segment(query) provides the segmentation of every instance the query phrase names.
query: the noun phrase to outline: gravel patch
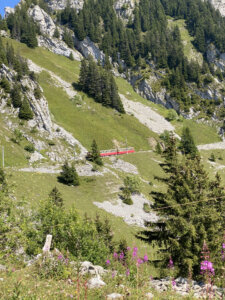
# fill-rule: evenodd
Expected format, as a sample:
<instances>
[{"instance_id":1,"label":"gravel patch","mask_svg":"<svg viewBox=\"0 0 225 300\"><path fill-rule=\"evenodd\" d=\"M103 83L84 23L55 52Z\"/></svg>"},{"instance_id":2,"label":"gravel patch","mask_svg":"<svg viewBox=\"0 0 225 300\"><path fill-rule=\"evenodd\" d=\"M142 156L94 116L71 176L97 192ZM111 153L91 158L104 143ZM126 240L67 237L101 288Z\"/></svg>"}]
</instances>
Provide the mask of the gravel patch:
<instances>
[{"instance_id":1,"label":"gravel patch","mask_svg":"<svg viewBox=\"0 0 225 300\"><path fill-rule=\"evenodd\" d=\"M225 151L225 141L216 143L209 144L199 145L196 147L200 150L209 150L220 149L224 149Z\"/></svg>"},{"instance_id":2,"label":"gravel patch","mask_svg":"<svg viewBox=\"0 0 225 300\"><path fill-rule=\"evenodd\" d=\"M145 213L143 209L143 204L146 203L150 204L150 201L145 198L143 194L139 195L135 194L137 195L132 195L133 205L128 205L123 203L121 199L116 200L114 204L113 203L109 201L105 201L102 203L98 202L94 202L95 205L100 208L116 216L121 217L122 217L125 222L130 225L135 225L140 227L145 228L145 221L150 222L155 222L158 220L158 216L154 213Z\"/></svg>"},{"instance_id":3,"label":"gravel patch","mask_svg":"<svg viewBox=\"0 0 225 300\"><path fill-rule=\"evenodd\" d=\"M144 124L147 127L152 131L159 134L163 133L165 130L174 132L175 129L174 126L163 117L149 107L139 102L135 102L127 99L124 95L120 94L121 99L123 103L125 111L129 114L135 115L133 116L138 119L140 123Z\"/></svg>"},{"instance_id":4,"label":"gravel patch","mask_svg":"<svg viewBox=\"0 0 225 300\"><path fill-rule=\"evenodd\" d=\"M117 169L127 173L138 174L138 172L137 167L130 163L114 157L111 157L110 160L112 163L112 165L106 164L106 165L115 169Z\"/></svg>"},{"instance_id":5,"label":"gravel patch","mask_svg":"<svg viewBox=\"0 0 225 300\"><path fill-rule=\"evenodd\" d=\"M24 172L39 173L54 174L58 174L60 173L59 166L55 167L56 166L50 166L46 167L40 167L38 168L30 167L19 169L19 171Z\"/></svg>"}]
</instances>

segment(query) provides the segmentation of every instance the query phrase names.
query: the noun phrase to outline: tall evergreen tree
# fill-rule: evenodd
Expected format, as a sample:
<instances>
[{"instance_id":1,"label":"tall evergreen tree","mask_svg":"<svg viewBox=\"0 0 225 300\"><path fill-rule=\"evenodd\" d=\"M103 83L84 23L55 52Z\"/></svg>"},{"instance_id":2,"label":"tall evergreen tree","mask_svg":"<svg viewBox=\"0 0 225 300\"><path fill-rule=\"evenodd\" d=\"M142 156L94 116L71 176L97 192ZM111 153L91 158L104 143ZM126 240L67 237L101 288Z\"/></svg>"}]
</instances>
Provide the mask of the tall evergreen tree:
<instances>
[{"instance_id":1,"label":"tall evergreen tree","mask_svg":"<svg viewBox=\"0 0 225 300\"><path fill-rule=\"evenodd\" d=\"M224 217L221 217L221 211L218 205L224 205L225 198L218 197L215 202L211 202L211 189L213 184L220 195L224 194L224 190L220 187L220 183L211 183L204 169L198 156L191 158L187 156L180 162L174 144L174 139L171 139L168 144L163 155L165 158L165 163L161 165L167 175L165 178L157 178L166 185L167 189L166 193L160 192L153 192L151 193L155 201L154 207L161 219L155 224L151 224L152 230L149 235L149 240L157 240L159 244L163 245L164 250L161 254L162 260L162 264L166 267L171 256L178 271L181 276L187 276L190 271L195 275L199 274L199 268L201 257L201 250L205 239L213 254L219 253L222 239L224 224Z\"/></svg>"},{"instance_id":2,"label":"tall evergreen tree","mask_svg":"<svg viewBox=\"0 0 225 300\"><path fill-rule=\"evenodd\" d=\"M15 85L11 91L11 97L12 103L15 109L16 108L20 108L22 105L22 100L21 98L20 89L19 85Z\"/></svg>"},{"instance_id":3,"label":"tall evergreen tree","mask_svg":"<svg viewBox=\"0 0 225 300\"><path fill-rule=\"evenodd\" d=\"M63 199L61 195L61 194L57 188L58 187L54 187L50 193L49 196L51 200L52 198L52 200L56 206L61 207L63 206Z\"/></svg>"},{"instance_id":4,"label":"tall evergreen tree","mask_svg":"<svg viewBox=\"0 0 225 300\"><path fill-rule=\"evenodd\" d=\"M188 155L192 158L193 158L197 155L198 151L198 150L195 144L189 128L188 127L184 127L182 133L180 144L180 148L183 154Z\"/></svg>"},{"instance_id":5,"label":"tall evergreen tree","mask_svg":"<svg viewBox=\"0 0 225 300\"><path fill-rule=\"evenodd\" d=\"M79 178L75 168L74 165L72 165L70 166L67 161L66 161L64 165L62 166L62 170L60 174L59 180L60 180L66 184L69 185L77 186L80 185Z\"/></svg>"},{"instance_id":6,"label":"tall evergreen tree","mask_svg":"<svg viewBox=\"0 0 225 300\"><path fill-rule=\"evenodd\" d=\"M103 164L102 158L101 158L99 149L98 148L97 144L95 140L96 139L94 139L91 146L91 150L88 155L88 159L93 162L97 164L98 165L102 166Z\"/></svg>"},{"instance_id":7,"label":"tall evergreen tree","mask_svg":"<svg viewBox=\"0 0 225 300\"><path fill-rule=\"evenodd\" d=\"M18 115L20 119L23 119L28 121L29 120L33 119L33 113L30 107L28 100L25 98L23 101L19 111L19 115Z\"/></svg>"}]
</instances>

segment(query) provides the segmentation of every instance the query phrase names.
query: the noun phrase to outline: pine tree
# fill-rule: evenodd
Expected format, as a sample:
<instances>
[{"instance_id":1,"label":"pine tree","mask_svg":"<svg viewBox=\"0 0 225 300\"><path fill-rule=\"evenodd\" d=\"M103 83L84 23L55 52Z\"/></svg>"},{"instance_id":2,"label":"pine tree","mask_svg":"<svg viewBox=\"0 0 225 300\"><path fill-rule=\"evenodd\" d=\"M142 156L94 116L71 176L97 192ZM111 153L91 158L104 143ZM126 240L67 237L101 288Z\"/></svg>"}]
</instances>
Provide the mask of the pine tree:
<instances>
[{"instance_id":1,"label":"pine tree","mask_svg":"<svg viewBox=\"0 0 225 300\"><path fill-rule=\"evenodd\" d=\"M102 158L101 158L99 150L96 142L95 139L94 139L91 146L91 150L88 157L90 160L98 165L102 166L103 164Z\"/></svg>"},{"instance_id":2,"label":"pine tree","mask_svg":"<svg viewBox=\"0 0 225 300\"><path fill-rule=\"evenodd\" d=\"M22 103L20 91L20 87L17 85L15 85L13 89L11 91L11 97L12 103L14 107L15 108L20 108L22 105Z\"/></svg>"},{"instance_id":3,"label":"pine tree","mask_svg":"<svg viewBox=\"0 0 225 300\"><path fill-rule=\"evenodd\" d=\"M70 51L69 59L72 61L74 61L73 53L71 52Z\"/></svg>"},{"instance_id":4,"label":"pine tree","mask_svg":"<svg viewBox=\"0 0 225 300\"><path fill-rule=\"evenodd\" d=\"M6 93L10 93L10 84L8 80L7 81L6 77L2 77L1 82L0 80L0 85L4 90Z\"/></svg>"},{"instance_id":5,"label":"pine tree","mask_svg":"<svg viewBox=\"0 0 225 300\"><path fill-rule=\"evenodd\" d=\"M24 99L21 106L19 111L19 115L18 115L20 119L29 120L33 119L33 113L27 100L28 99Z\"/></svg>"},{"instance_id":6,"label":"pine tree","mask_svg":"<svg viewBox=\"0 0 225 300\"><path fill-rule=\"evenodd\" d=\"M70 166L67 161L66 161L64 165L62 166L62 170L60 174L59 180L63 182L68 185L78 186L80 184L78 175L74 166L75 165Z\"/></svg>"},{"instance_id":7,"label":"pine tree","mask_svg":"<svg viewBox=\"0 0 225 300\"><path fill-rule=\"evenodd\" d=\"M156 240L160 244L164 246L164 250L161 254L162 260L162 264L165 268L171 255L180 276L187 276L190 271L195 277L199 272L199 266L201 258L201 250L205 239L213 254L219 253L221 245L224 222L221 216L221 205L224 205L224 199L218 198L214 205L210 200L212 185L204 169L198 156L191 158L187 156L182 158L181 162L178 161L177 151L174 146L174 141L170 140L163 154L165 159L165 163L161 165L167 176L163 178L156 178L165 183L167 188L166 193L160 192L151 192L155 202L153 209L158 209L157 213L160 217L159 221L155 224L151 224L153 231L149 231L149 241ZM221 195L223 189L220 186L218 179L214 184L217 194Z\"/></svg>"},{"instance_id":8,"label":"pine tree","mask_svg":"<svg viewBox=\"0 0 225 300\"><path fill-rule=\"evenodd\" d=\"M81 66L80 71L78 84L80 88L82 91L86 91L86 89L88 81L88 63L86 59L83 59L81 62Z\"/></svg>"},{"instance_id":9,"label":"pine tree","mask_svg":"<svg viewBox=\"0 0 225 300\"><path fill-rule=\"evenodd\" d=\"M58 27L56 27L54 32L53 37L57 38L57 40L60 36L60 34L58 28Z\"/></svg>"},{"instance_id":10,"label":"pine tree","mask_svg":"<svg viewBox=\"0 0 225 300\"><path fill-rule=\"evenodd\" d=\"M50 193L49 196L51 200L52 198L52 200L56 206L61 207L63 206L63 197L62 199L61 194L57 188L58 187L54 187Z\"/></svg>"},{"instance_id":11,"label":"pine tree","mask_svg":"<svg viewBox=\"0 0 225 300\"><path fill-rule=\"evenodd\" d=\"M198 150L195 144L189 128L188 127L184 127L182 133L180 145L180 148L183 154L188 155L192 158L193 158L198 154Z\"/></svg>"}]
</instances>

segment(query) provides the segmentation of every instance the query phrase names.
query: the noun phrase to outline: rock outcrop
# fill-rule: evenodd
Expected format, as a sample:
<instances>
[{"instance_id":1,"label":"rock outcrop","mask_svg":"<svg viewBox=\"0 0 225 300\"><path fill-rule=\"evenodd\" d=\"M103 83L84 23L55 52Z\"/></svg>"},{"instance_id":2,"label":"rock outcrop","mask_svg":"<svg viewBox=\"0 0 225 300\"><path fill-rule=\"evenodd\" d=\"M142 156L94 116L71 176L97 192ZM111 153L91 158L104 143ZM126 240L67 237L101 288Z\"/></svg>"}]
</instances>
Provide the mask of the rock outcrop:
<instances>
[{"instance_id":1,"label":"rock outcrop","mask_svg":"<svg viewBox=\"0 0 225 300\"><path fill-rule=\"evenodd\" d=\"M114 5L114 8L118 16L119 16L124 19L127 19L132 16L135 5L135 1L131 0L117 0Z\"/></svg>"},{"instance_id":2,"label":"rock outcrop","mask_svg":"<svg viewBox=\"0 0 225 300\"><path fill-rule=\"evenodd\" d=\"M10 14L15 12L15 9L11 7L6 7L4 8L5 12L5 15L4 15L6 19L9 15Z\"/></svg>"},{"instance_id":3,"label":"rock outcrop","mask_svg":"<svg viewBox=\"0 0 225 300\"><path fill-rule=\"evenodd\" d=\"M208 47L207 52L207 59L209 63L211 63L215 65L223 71L225 70L225 53L220 53L220 51L212 44L211 43Z\"/></svg>"},{"instance_id":4,"label":"rock outcrop","mask_svg":"<svg viewBox=\"0 0 225 300\"><path fill-rule=\"evenodd\" d=\"M77 51L68 47L66 43L61 40L54 38L50 38L46 36L38 36L38 46L43 47L58 55L69 57L72 52L72 54L74 59L78 61L81 61L82 57L82 55Z\"/></svg>"},{"instance_id":5,"label":"rock outcrop","mask_svg":"<svg viewBox=\"0 0 225 300\"><path fill-rule=\"evenodd\" d=\"M47 35L48 37L52 37L56 28L56 27L51 17L42 9L37 5L33 6L35 7L29 9L28 11L28 15L39 25L41 33Z\"/></svg>"},{"instance_id":6,"label":"rock outcrop","mask_svg":"<svg viewBox=\"0 0 225 300\"><path fill-rule=\"evenodd\" d=\"M69 48L66 43L62 40L62 36L63 30L60 28L58 28L60 34L60 38L55 38L53 37L56 27L51 17L42 9L37 5L35 5L35 6L29 9L28 12L29 16L39 25L40 29L40 31L42 35L38 36L38 45L41 47L47 48L47 49L56 54L61 55L68 57L72 54L74 59L80 61L82 56L81 56L79 52L74 49Z\"/></svg>"},{"instance_id":7,"label":"rock outcrop","mask_svg":"<svg viewBox=\"0 0 225 300\"><path fill-rule=\"evenodd\" d=\"M67 6L68 0L51 0L47 1L48 6L51 11L58 10L62 10ZM83 8L84 0L70 0L69 3L70 7L75 8L77 10L79 10Z\"/></svg>"},{"instance_id":8,"label":"rock outcrop","mask_svg":"<svg viewBox=\"0 0 225 300\"><path fill-rule=\"evenodd\" d=\"M104 60L105 55L104 54L98 47L96 44L91 41L89 37L86 37L83 41L79 41L76 37L75 40L75 46L78 51L80 51L85 58L89 58L88 57L90 54L94 59L95 61L99 61L103 62Z\"/></svg>"},{"instance_id":9,"label":"rock outcrop","mask_svg":"<svg viewBox=\"0 0 225 300\"><path fill-rule=\"evenodd\" d=\"M142 78L141 74L135 76L134 75L130 77L129 81L132 86L133 86L134 90L138 93L143 97L157 104L160 104L164 106L169 109L173 109L179 112L179 105L176 101L172 100L170 96L167 93L166 89L161 87L158 91L154 91L153 87L155 82L156 82L160 79L153 75L149 77L149 79Z\"/></svg>"},{"instance_id":10,"label":"rock outcrop","mask_svg":"<svg viewBox=\"0 0 225 300\"><path fill-rule=\"evenodd\" d=\"M214 9L218 9L223 17L224 15L225 17L225 1L223 0L207 0L216 8Z\"/></svg>"}]
</instances>

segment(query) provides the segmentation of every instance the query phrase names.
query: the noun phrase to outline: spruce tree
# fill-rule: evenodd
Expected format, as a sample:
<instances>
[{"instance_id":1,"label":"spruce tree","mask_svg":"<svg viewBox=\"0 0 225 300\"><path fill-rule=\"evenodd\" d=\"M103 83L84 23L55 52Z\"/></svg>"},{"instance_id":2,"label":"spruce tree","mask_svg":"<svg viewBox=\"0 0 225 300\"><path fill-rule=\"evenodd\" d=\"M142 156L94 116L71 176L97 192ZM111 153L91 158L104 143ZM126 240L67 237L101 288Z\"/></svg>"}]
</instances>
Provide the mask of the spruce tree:
<instances>
[{"instance_id":1,"label":"spruce tree","mask_svg":"<svg viewBox=\"0 0 225 300\"><path fill-rule=\"evenodd\" d=\"M54 187L50 193L49 196L51 200L52 198L52 200L56 206L61 207L63 206L63 199L61 195L61 194L57 188L58 187Z\"/></svg>"},{"instance_id":2,"label":"spruce tree","mask_svg":"<svg viewBox=\"0 0 225 300\"><path fill-rule=\"evenodd\" d=\"M57 40L60 36L60 34L58 28L58 27L56 27L54 32L53 37L57 38Z\"/></svg>"},{"instance_id":3,"label":"spruce tree","mask_svg":"<svg viewBox=\"0 0 225 300\"><path fill-rule=\"evenodd\" d=\"M81 62L81 66L80 71L78 84L80 88L82 91L86 91L86 89L88 81L88 63L86 59L83 59Z\"/></svg>"},{"instance_id":4,"label":"spruce tree","mask_svg":"<svg viewBox=\"0 0 225 300\"><path fill-rule=\"evenodd\" d=\"M99 149L98 148L97 144L95 140L96 139L94 139L91 146L91 150L89 154L89 158L90 160L98 165L102 166L103 164L102 158L101 158Z\"/></svg>"},{"instance_id":5,"label":"spruce tree","mask_svg":"<svg viewBox=\"0 0 225 300\"><path fill-rule=\"evenodd\" d=\"M13 89L11 91L11 97L12 103L14 108L20 108L22 106L22 102L21 98L20 89L19 85L15 85Z\"/></svg>"},{"instance_id":6,"label":"spruce tree","mask_svg":"<svg viewBox=\"0 0 225 300\"><path fill-rule=\"evenodd\" d=\"M33 119L33 113L27 100L28 99L24 99L21 106L19 111L19 115L18 115L20 119L29 120Z\"/></svg>"},{"instance_id":7,"label":"spruce tree","mask_svg":"<svg viewBox=\"0 0 225 300\"><path fill-rule=\"evenodd\" d=\"M190 271L195 277L199 272L199 267L201 259L201 250L205 240L211 251L213 256L218 254L220 250L224 225L224 213L221 217L221 204L224 208L224 198L220 197L214 202L211 201L212 195L211 193L213 185L217 192L215 196L224 195L224 190L220 185L218 179L212 183L209 179L202 165L199 157L190 158L189 156L183 157L180 163L173 137L167 144L163 155L166 161L161 165L167 176L163 178L156 178L166 185L167 189L166 193L153 191L151 194L155 201L153 208L157 210L157 213L160 217L159 221L151 225L152 229L149 234L149 241L157 240L160 245L163 245L164 250L161 254L162 260L162 265L166 267L171 256L180 276L187 276Z\"/></svg>"},{"instance_id":8,"label":"spruce tree","mask_svg":"<svg viewBox=\"0 0 225 300\"><path fill-rule=\"evenodd\" d=\"M74 166L75 165L72 165L70 166L67 161L66 161L64 165L62 166L62 170L60 174L59 180L68 185L77 186L80 184L78 175Z\"/></svg>"},{"instance_id":9,"label":"spruce tree","mask_svg":"<svg viewBox=\"0 0 225 300\"><path fill-rule=\"evenodd\" d=\"M192 136L189 128L188 127L184 127L182 133L180 144L180 148L183 154L188 155L192 158L193 158L198 154L198 150L194 142L194 140Z\"/></svg>"},{"instance_id":10,"label":"spruce tree","mask_svg":"<svg viewBox=\"0 0 225 300\"><path fill-rule=\"evenodd\" d=\"M1 82L0 80L0 85L4 90L6 93L10 93L10 84L8 80L7 81L6 77L2 77Z\"/></svg>"}]
</instances>

